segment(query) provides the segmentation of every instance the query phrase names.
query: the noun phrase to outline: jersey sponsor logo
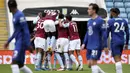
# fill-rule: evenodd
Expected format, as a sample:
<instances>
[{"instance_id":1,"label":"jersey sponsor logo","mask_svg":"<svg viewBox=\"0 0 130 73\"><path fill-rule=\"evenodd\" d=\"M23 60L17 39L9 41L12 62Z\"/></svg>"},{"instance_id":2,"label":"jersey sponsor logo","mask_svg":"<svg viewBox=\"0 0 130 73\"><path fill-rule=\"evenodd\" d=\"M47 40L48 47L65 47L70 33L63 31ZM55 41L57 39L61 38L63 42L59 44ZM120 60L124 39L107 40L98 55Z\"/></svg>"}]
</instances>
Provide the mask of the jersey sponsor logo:
<instances>
[{"instance_id":1,"label":"jersey sponsor logo","mask_svg":"<svg viewBox=\"0 0 130 73\"><path fill-rule=\"evenodd\" d=\"M75 15L79 15L79 12L75 9L73 9L70 14Z\"/></svg>"},{"instance_id":2,"label":"jersey sponsor logo","mask_svg":"<svg viewBox=\"0 0 130 73\"><path fill-rule=\"evenodd\" d=\"M24 17L20 17L20 22L25 22L26 21Z\"/></svg>"},{"instance_id":3,"label":"jersey sponsor logo","mask_svg":"<svg viewBox=\"0 0 130 73\"><path fill-rule=\"evenodd\" d=\"M107 28L107 25L106 24L102 24L102 28Z\"/></svg>"},{"instance_id":4,"label":"jersey sponsor logo","mask_svg":"<svg viewBox=\"0 0 130 73\"><path fill-rule=\"evenodd\" d=\"M45 9L44 12L47 13L56 12L56 10L59 14L60 12L60 10L50 9Z\"/></svg>"},{"instance_id":5,"label":"jersey sponsor logo","mask_svg":"<svg viewBox=\"0 0 130 73\"><path fill-rule=\"evenodd\" d=\"M89 26L88 29L88 35L90 35L90 37L93 33L93 31L92 26Z\"/></svg>"}]
</instances>

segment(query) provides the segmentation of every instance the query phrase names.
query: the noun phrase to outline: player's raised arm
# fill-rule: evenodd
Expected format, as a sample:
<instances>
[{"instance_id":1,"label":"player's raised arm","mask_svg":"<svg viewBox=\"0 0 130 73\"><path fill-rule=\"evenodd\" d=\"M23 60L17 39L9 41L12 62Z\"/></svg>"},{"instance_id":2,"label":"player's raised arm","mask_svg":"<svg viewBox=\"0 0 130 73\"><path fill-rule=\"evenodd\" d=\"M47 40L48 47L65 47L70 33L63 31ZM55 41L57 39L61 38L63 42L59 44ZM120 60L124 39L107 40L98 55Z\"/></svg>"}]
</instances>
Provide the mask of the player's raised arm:
<instances>
[{"instance_id":1,"label":"player's raised arm","mask_svg":"<svg viewBox=\"0 0 130 73\"><path fill-rule=\"evenodd\" d=\"M61 23L60 21L60 25L59 23L60 27L64 27L65 28L69 27L69 23L63 23L65 22Z\"/></svg>"},{"instance_id":2,"label":"player's raised arm","mask_svg":"<svg viewBox=\"0 0 130 73\"><path fill-rule=\"evenodd\" d=\"M36 24L38 20L42 17L42 13L40 12L39 12L37 17L33 20L33 24Z\"/></svg>"}]
</instances>

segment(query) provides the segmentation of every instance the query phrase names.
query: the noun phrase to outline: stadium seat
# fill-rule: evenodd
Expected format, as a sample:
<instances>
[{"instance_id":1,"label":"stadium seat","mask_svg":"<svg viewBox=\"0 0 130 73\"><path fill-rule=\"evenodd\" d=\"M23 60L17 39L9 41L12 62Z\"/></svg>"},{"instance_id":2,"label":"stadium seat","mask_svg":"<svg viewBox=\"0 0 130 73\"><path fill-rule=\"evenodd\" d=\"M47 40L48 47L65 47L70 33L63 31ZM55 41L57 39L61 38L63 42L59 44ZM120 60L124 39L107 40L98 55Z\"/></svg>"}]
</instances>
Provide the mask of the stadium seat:
<instances>
[{"instance_id":1,"label":"stadium seat","mask_svg":"<svg viewBox=\"0 0 130 73\"><path fill-rule=\"evenodd\" d=\"M126 9L124 8L119 8L119 9L121 13L125 13L126 11Z\"/></svg>"},{"instance_id":2,"label":"stadium seat","mask_svg":"<svg viewBox=\"0 0 130 73\"><path fill-rule=\"evenodd\" d=\"M130 13L128 13L128 19L130 19Z\"/></svg>"},{"instance_id":3,"label":"stadium seat","mask_svg":"<svg viewBox=\"0 0 130 73\"><path fill-rule=\"evenodd\" d=\"M114 3L116 8L117 6L119 8L120 6L120 8L124 7L124 3L122 2L116 2Z\"/></svg>"},{"instance_id":4,"label":"stadium seat","mask_svg":"<svg viewBox=\"0 0 130 73\"><path fill-rule=\"evenodd\" d=\"M124 18L127 22L128 22L128 18Z\"/></svg>"},{"instance_id":5,"label":"stadium seat","mask_svg":"<svg viewBox=\"0 0 130 73\"><path fill-rule=\"evenodd\" d=\"M109 13L111 8L107 8L108 13Z\"/></svg>"},{"instance_id":6,"label":"stadium seat","mask_svg":"<svg viewBox=\"0 0 130 73\"><path fill-rule=\"evenodd\" d=\"M130 2L126 2L124 3L126 8L130 8Z\"/></svg>"},{"instance_id":7,"label":"stadium seat","mask_svg":"<svg viewBox=\"0 0 130 73\"><path fill-rule=\"evenodd\" d=\"M128 19L128 23L130 26L130 19Z\"/></svg>"},{"instance_id":8,"label":"stadium seat","mask_svg":"<svg viewBox=\"0 0 130 73\"><path fill-rule=\"evenodd\" d=\"M128 24L129 29L130 28L130 24Z\"/></svg>"},{"instance_id":9,"label":"stadium seat","mask_svg":"<svg viewBox=\"0 0 130 73\"><path fill-rule=\"evenodd\" d=\"M114 6L113 3L114 2L106 2L106 6L112 8Z\"/></svg>"},{"instance_id":10,"label":"stadium seat","mask_svg":"<svg viewBox=\"0 0 130 73\"><path fill-rule=\"evenodd\" d=\"M127 14L126 13L122 13L121 12L120 17L125 18L127 18Z\"/></svg>"},{"instance_id":11,"label":"stadium seat","mask_svg":"<svg viewBox=\"0 0 130 73\"><path fill-rule=\"evenodd\" d=\"M125 2L130 2L130 0L122 0Z\"/></svg>"},{"instance_id":12,"label":"stadium seat","mask_svg":"<svg viewBox=\"0 0 130 73\"><path fill-rule=\"evenodd\" d=\"M126 12L129 13L130 13L130 8L126 8Z\"/></svg>"},{"instance_id":13,"label":"stadium seat","mask_svg":"<svg viewBox=\"0 0 130 73\"><path fill-rule=\"evenodd\" d=\"M114 0L114 2L122 2L124 0Z\"/></svg>"},{"instance_id":14,"label":"stadium seat","mask_svg":"<svg viewBox=\"0 0 130 73\"><path fill-rule=\"evenodd\" d=\"M106 0L106 2L113 2L113 0Z\"/></svg>"}]
</instances>

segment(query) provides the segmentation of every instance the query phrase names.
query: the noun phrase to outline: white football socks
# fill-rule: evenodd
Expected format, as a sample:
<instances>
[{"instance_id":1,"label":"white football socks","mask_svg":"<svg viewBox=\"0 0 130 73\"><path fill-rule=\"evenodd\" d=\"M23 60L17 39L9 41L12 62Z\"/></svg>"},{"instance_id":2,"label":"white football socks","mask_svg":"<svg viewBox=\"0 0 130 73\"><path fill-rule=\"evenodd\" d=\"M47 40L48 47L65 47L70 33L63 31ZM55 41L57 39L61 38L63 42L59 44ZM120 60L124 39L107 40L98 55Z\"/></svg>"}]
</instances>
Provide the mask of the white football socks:
<instances>
[{"instance_id":1,"label":"white football socks","mask_svg":"<svg viewBox=\"0 0 130 73\"><path fill-rule=\"evenodd\" d=\"M70 68L72 68L73 63L71 59L69 59L69 64L70 62L69 67Z\"/></svg>"},{"instance_id":2,"label":"white football socks","mask_svg":"<svg viewBox=\"0 0 130 73\"><path fill-rule=\"evenodd\" d=\"M77 60L76 61L76 57L72 54L71 53L70 57L72 61L76 64L76 66L77 68L79 64Z\"/></svg>"},{"instance_id":3,"label":"white football socks","mask_svg":"<svg viewBox=\"0 0 130 73\"><path fill-rule=\"evenodd\" d=\"M65 61L66 67L68 70L69 66L69 57L68 53L64 53Z\"/></svg>"},{"instance_id":4,"label":"white football socks","mask_svg":"<svg viewBox=\"0 0 130 73\"><path fill-rule=\"evenodd\" d=\"M46 68L47 66L47 58L46 58L43 63L42 68Z\"/></svg>"},{"instance_id":5,"label":"white football socks","mask_svg":"<svg viewBox=\"0 0 130 73\"><path fill-rule=\"evenodd\" d=\"M26 67L28 66L24 66L21 68L19 69L24 73L33 73L30 68ZM17 72L16 71L16 73L17 73Z\"/></svg>"},{"instance_id":6,"label":"white football socks","mask_svg":"<svg viewBox=\"0 0 130 73\"><path fill-rule=\"evenodd\" d=\"M92 65L91 67L92 73L99 73L98 66L96 65Z\"/></svg>"},{"instance_id":7,"label":"white football socks","mask_svg":"<svg viewBox=\"0 0 130 73\"><path fill-rule=\"evenodd\" d=\"M53 69L57 68L56 67L56 63L57 59L55 53L54 55L54 62Z\"/></svg>"},{"instance_id":8,"label":"white football socks","mask_svg":"<svg viewBox=\"0 0 130 73\"><path fill-rule=\"evenodd\" d=\"M101 69L98 65L98 69L99 73L106 73Z\"/></svg>"},{"instance_id":9,"label":"white football socks","mask_svg":"<svg viewBox=\"0 0 130 73\"><path fill-rule=\"evenodd\" d=\"M54 48L53 47L54 43L55 45L55 36L52 36L51 38L51 42L50 47Z\"/></svg>"},{"instance_id":10,"label":"white football socks","mask_svg":"<svg viewBox=\"0 0 130 73\"><path fill-rule=\"evenodd\" d=\"M92 66L91 67L92 73L105 73L98 65L94 65Z\"/></svg>"},{"instance_id":11,"label":"white football socks","mask_svg":"<svg viewBox=\"0 0 130 73\"><path fill-rule=\"evenodd\" d=\"M51 41L50 37L47 37L47 48L50 46L51 42Z\"/></svg>"},{"instance_id":12,"label":"white football socks","mask_svg":"<svg viewBox=\"0 0 130 73\"><path fill-rule=\"evenodd\" d=\"M122 68L122 63L121 62L117 62L115 63L116 69L116 73L123 73Z\"/></svg>"},{"instance_id":13,"label":"white football socks","mask_svg":"<svg viewBox=\"0 0 130 73\"><path fill-rule=\"evenodd\" d=\"M36 55L35 67L38 68L36 67L40 68L41 57L41 53L39 51Z\"/></svg>"},{"instance_id":14,"label":"white football socks","mask_svg":"<svg viewBox=\"0 0 130 73\"><path fill-rule=\"evenodd\" d=\"M13 73L20 73L19 68L17 64L13 64L12 66L11 64L12 72Z\"/></svg>"},{"instance_id":15,"label":"white football socks","mask_svg":"<svg viewBox=\"0 0 130 73\"><path fill-rule=\"evenodd\" d=\"M83 60L81 55L79 55L78 58L80 65L81 68L83 68Z\"/></svg>"},{"instance_id":16,"label":"white football socks","mask_svg":"<svg viewBox=\"0 0 130 73\"><path fill-rule=\"evenodd\" d=\"M51 55L49 54L48 53L47 57L49 69L52 69L51 64Z\"/></svg>"},{"instance_id":17,"label":"white football socks","mask_svg":"<svg viewBox=\"0 0 130 73\"><path fill-rule=\"evenodd\" d=\"M64 69L64 65L60 55L58 54L60 53L55 53L57 59L62 69L63 67Z\"/></svg>"}]
</instances>

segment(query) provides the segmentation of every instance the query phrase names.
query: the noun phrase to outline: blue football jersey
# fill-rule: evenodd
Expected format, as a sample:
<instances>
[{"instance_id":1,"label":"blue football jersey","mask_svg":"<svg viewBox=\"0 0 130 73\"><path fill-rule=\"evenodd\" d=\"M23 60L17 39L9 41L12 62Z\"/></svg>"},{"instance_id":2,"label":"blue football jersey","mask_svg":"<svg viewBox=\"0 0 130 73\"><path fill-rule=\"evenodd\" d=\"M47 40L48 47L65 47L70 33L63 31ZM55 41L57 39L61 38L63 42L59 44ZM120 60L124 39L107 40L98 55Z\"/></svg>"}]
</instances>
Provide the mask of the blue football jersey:
<instances>
[{"instance_id":1,"label":"blue football jersey","mask_svg":"<svg viewBox=\"0 0 130 73\"><path fill-rule=\"evenodd\" d=\"M87 30L84 40L83 44L84 43L85 44L87 49L92 49L90 50L99 49L104 49L102 48L107 47L107 42L106 29L106 25L104 24L104 20L100 17L95 18L97 19L90 19L88 22L87 26Z\"/></svg>"},{"instance_id":2,"label":"blue football jersey","mask_svg":"<svg viewBox=\"0 0 130 73\"><path fill-rule=\"evenodd\" d=\"M108 36L110 31L111 33L111 44L115 43L116 44L124 44L125 41L124 36L126 33L126 45L128 45L129 39L129 30L127 21L124 19L119 17L117 18L113 18L108 20L108 26L107 30Z\"/></svg>"},{"instance_id":3,"label":"blue football jersey","mask_svg":"<svg viewBox=\"0 0 130 73\"><path fill-rule=\"evenodd\" d=\"M13 35L8 39L8 43L9 43L13 40L11 39L15 39L16 40L16 44L17 43L21 42L27 46L28 46L32 45L30 43L30 35L27 22L26 21L25 17L23 13L21 11L17 10L17 12L13 15L13 19L14 31Z\"/></svg>"}]
</instances>

